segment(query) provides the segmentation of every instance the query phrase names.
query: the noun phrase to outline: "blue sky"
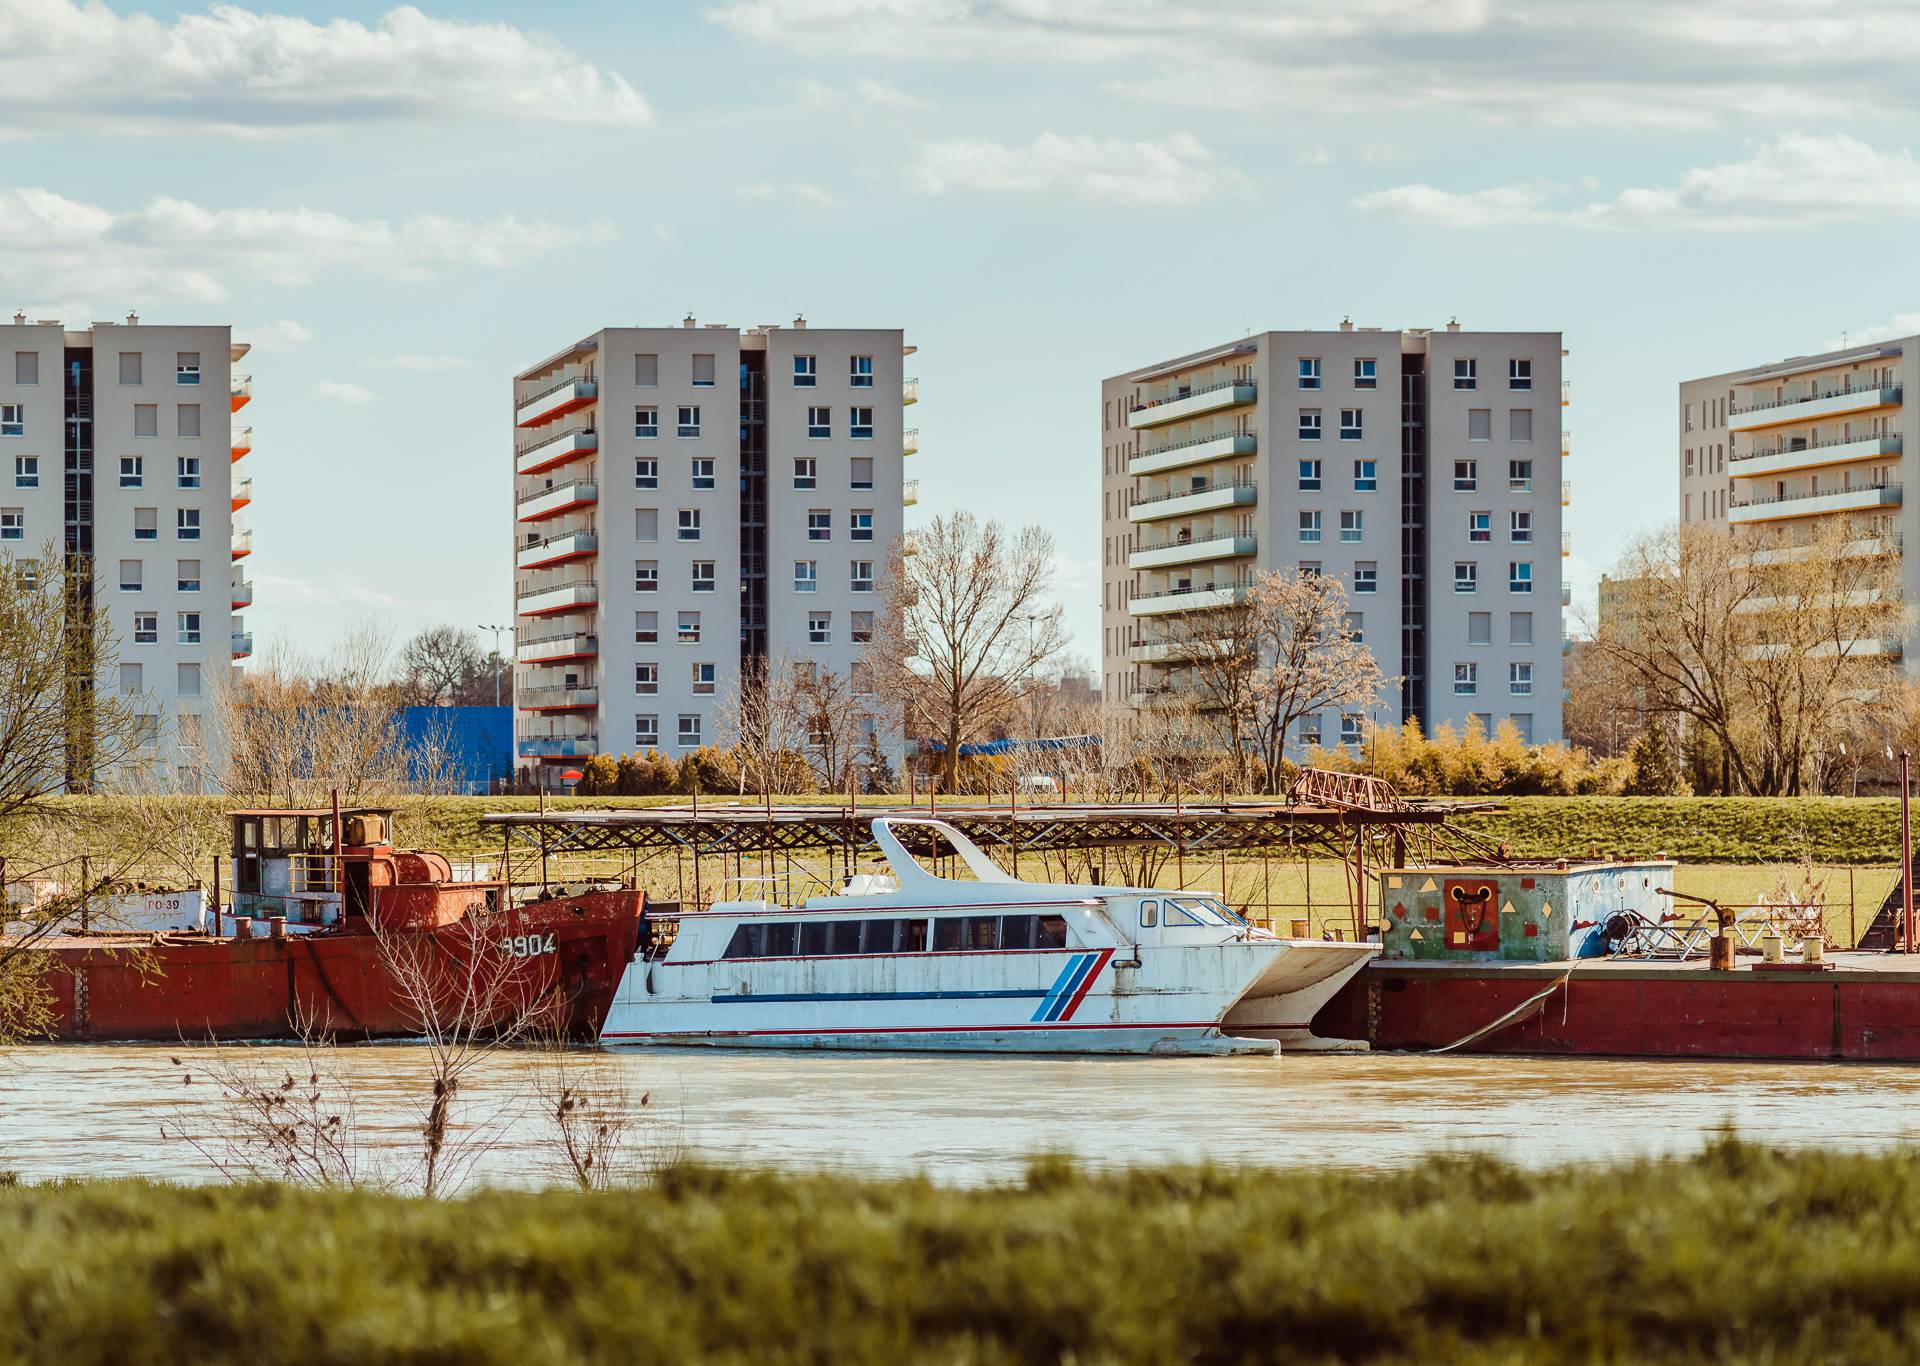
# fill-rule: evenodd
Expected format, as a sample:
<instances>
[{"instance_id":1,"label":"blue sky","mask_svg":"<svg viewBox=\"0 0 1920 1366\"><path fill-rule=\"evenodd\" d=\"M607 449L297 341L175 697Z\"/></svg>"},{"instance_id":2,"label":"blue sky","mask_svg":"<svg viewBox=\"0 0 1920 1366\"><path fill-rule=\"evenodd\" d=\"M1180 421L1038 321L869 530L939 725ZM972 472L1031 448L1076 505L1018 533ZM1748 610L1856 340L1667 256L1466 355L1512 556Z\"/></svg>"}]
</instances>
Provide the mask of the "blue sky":
<instances>
[{"instance_id":1,"label":"blue sky","mask_svg":"<svg viewBox=\"0 0 1920 1366\"><path fill-rule=\"evenodd\" d=\"M1050 529L1061 553L1060 592L1082 656L1097 648L1098 379L1254 329L1366 324L1561 330L1571 351L1575 575L1588 585L1630 534L1673 515L1673 387L1680 378L1920 325L1910 248L1919 214L1919 8L1886 0L1516 4L1485 0L1236 0L719 0L709 3L204 8L0 0L0 303L42 317L231 322L255 344L253 630L315 644L370 613L396 629L510 620L508 380L515 369L601 325L703 321L904 327L917 345L920 517L957 507Z\"/></svg>"}]
</instances>

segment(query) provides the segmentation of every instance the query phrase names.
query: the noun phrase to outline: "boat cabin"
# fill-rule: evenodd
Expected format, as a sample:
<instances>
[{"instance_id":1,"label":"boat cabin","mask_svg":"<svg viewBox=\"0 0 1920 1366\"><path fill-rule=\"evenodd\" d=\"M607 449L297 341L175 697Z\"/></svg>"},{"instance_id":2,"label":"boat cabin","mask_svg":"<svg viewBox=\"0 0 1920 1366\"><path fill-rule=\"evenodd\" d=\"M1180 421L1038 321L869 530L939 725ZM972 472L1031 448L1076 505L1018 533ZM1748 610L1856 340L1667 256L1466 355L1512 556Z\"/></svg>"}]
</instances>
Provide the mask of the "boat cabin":
<instances>
[{"instance_id":1,"label":"boat cabin","mask_svg":"<svg viewBox=\"0 0 1920 1366\"><path fill-rule=\"evenodd\" d=\"M451 922L470 909L494 910L502 903L498 882L456 881L450 864L441 854L395 848L392 842L394 824L392 808L353 807L335 812L331 809L256 809L231 812L233 885L232 914L257 919L284 917L289 930L366 927L372 915L424 926Z\"/></svg>"}]
</instances>

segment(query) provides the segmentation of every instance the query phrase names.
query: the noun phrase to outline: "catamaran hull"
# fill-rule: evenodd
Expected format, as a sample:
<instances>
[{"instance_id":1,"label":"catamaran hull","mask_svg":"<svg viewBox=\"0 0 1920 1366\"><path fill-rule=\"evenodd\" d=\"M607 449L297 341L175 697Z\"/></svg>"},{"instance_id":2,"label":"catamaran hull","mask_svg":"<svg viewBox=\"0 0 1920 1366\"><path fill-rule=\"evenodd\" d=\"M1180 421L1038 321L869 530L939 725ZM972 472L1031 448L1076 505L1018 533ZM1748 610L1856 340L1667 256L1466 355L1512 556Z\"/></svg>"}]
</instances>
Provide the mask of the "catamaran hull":
<instances>
[{"instance_id":1,"label":"catamaran hull","mask_svg":"<svg viewBox=\"0 0 1920 1366\"><path fill-rule=\"evenodd\" d=\"M1288 1051L1359 1052L1369 1049L1365 1040L1327 1039L1312 1034L1311 1022L1325 1004L1379 952L1379 945L1353 942L1292 941L1292 951L1275 960L1224 1017L1223 1029L1234 1036L1277 1040Z\"/></svg>"},{"instance_id":2,"label":"catamaran hull","mask_svg":"<svg viewBox=\"0 0 1920 1366\"><path fill-rule=\"evenodd\" d=\"M1234 1037L1223 1034L1217 1026L1129 1026L1071 1025L1063 1027L1031 1029L940 1029L828 1032L603 1034L603 1043L610 1046L691 1046L725 1048L909 1052L1169 1056L1273 1056L1281 1049L1278 1040Z\"/></svg>"}]
</instances>

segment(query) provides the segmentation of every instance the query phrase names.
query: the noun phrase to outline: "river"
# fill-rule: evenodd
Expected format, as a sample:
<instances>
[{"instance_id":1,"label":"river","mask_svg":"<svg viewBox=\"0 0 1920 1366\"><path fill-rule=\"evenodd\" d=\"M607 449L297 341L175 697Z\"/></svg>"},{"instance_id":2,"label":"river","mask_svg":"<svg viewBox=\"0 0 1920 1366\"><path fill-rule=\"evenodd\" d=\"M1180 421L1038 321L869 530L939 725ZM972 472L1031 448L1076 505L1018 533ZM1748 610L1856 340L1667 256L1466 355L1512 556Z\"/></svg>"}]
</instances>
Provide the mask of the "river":
<instances>
[{"instance_id":1,"label":"river","mask_svg":"<svg viewBox=\"0 0 1920 1366\"><path fill-rule=\"evenodd\" d=\"M580 1050L568 1059L588 1089L614 1087L649 1098L633 1146L647 1157L678 1151L724 1163L868 1173L923 1173L940 1182L973 1184L1017 1175L1023 1155L1057 1150L1096 1164L1144 1164L1205 1159L1278 1165L1390 1167L1442 1152L1491 1152L1527 1166L1692 1151L1727 1124L1749 1139L1787 1146L1888 1147L1920 1138L1920 1068L1811 1064L1704 1063L1453 1057L1292 1055L1276 1059L1103 1059ZM0 1165L29 1178L136 1175L185 1181L213 1179L213 1167L191 1144L162 1136L163 1127L206 1136L223 1130L205 1049L94 1045L22 1047L0 1062ZM533 1056L496 1053L463 1092L469 1117L485 1120L490 1138L473 1166L474 1179L517 1185L551 1179L553 1146L532 1094ZM397 1155L411 1148L413 1115L425 1091L426 1055L410 1044L329 1049L328 1064L353 1092L362 1147ZM221 1050L273 1069L303 1067L296 1049Z\"/></svg>"}]
</instances>

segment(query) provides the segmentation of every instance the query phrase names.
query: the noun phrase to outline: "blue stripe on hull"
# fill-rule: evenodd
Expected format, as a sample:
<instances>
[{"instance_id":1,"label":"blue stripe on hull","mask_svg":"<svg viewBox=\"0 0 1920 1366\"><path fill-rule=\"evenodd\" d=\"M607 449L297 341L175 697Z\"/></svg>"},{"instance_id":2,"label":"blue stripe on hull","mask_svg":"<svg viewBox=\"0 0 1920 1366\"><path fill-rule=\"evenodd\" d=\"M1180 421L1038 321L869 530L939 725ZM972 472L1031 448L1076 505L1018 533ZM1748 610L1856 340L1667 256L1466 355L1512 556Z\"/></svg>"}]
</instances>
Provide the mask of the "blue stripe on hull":
<instances>
[{"instance_id":1,"label":"blue stripe on hull","mask_svg":"<svg viewBox=\"0 0 1920 1366\"><path fill-rule=\"evenodd\" d=\"M1070 994L1070 983L1077 971L1089 961L1092 955L1079 954L1068 960L1032 1018L1033 1022L1042 1022L1051 1019L1057 1003Z\"/></svg>"},{"instance_id":2,"label":"blue stripe on hull","mask_svg":"<svg viewBox=\"0 0 1920 1366\"><path fill-rule=\"evenodd\" d=\"M1047 995L1046 989L1031 989L821 993L759 993L714 995L709 998L712 1004L892 1002L943 1000L961 1000L1039 998Z\"/></svg>"},{"instance_id":3,"label":"blue stripe on hull","mask_svg":"<svg viewBox=\"0 0 1920 1366\"><path fill-rule=\"evenodd\" d=\"M1045 1007L1046 1013L1042 1018L1049 1022L1057 1020L1099 960L1098 953L1090 953L1082 957L1073 967L1070 978L1063 989L1059 990L1052 1001Z\"/></svg>"}]
</instances>

